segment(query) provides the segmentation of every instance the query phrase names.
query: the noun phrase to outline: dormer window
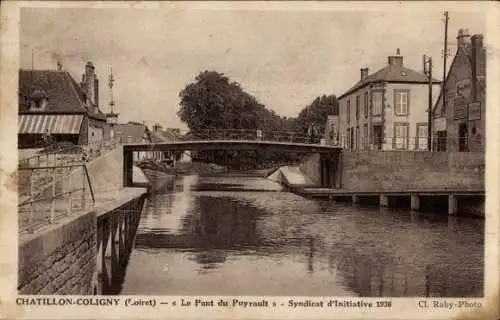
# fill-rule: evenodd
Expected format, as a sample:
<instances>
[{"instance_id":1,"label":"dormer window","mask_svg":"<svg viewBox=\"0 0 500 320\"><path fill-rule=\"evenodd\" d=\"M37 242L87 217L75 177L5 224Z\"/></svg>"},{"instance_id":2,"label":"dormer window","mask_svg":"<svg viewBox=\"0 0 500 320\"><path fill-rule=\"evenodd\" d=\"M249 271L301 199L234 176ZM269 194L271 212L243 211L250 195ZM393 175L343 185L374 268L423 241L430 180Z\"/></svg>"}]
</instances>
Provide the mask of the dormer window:
<instances>
[{"instance_id":1,"label":"dormer window","mask_svg":"<svg viewBox=\"0 0 500 320\"><path fill-rule=\"evenodd\" d=\"M47 105L48 101L48 97L44 90L35 90L28 98L30 111L31 110L44 110Z\"/></svg>"}]
</instances>

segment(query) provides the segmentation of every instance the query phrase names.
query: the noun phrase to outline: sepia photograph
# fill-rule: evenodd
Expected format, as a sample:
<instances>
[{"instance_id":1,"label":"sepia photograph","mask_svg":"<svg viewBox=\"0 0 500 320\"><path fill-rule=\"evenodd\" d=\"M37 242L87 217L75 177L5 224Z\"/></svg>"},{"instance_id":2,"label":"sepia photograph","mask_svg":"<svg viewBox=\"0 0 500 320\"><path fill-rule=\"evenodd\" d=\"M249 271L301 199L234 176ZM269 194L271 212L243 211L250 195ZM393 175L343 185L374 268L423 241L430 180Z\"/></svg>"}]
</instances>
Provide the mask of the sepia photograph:
<instances>
[{"instance_id":1,"label":"sepia photograph","mask_svg":"<svg viewBox=\"0 0 500 320\"><path fill-rule=\"evenodd\" d=\"M11 66L17 105L7 107L18 123L13 123L11 161L15 161L17 212L9 215L9 228L17 239L15 306L26 310L22 317L36 317L38 306L52 307L59 317L74 312L69 308L135 306L138 313L194 307L198 317L216 318L232 316L216 308L260 309L260 318L276 317L279 312L327 312L342 309L352 312L393 312L398 298L412 298L412 308L423 311L415 317L431 318L433 311L465 312L496 307L486 303L487 225L498 231L498 212L486 209L487 153L499 142L487 132L487 115L498 118L498 105L487 100L488 78L499 70L488 65L499 48L488 25L487 10L500 11L484 2L461 7L396 3L340 3L324 7L297 2L284 5L261 3L240 7L235 3L191 4L166 2L142 5L124 2L120 4L64 5L48 2L18 7L17 61ZM496 233L490 245L499 247ZM498 290L498 260L494 269ZM131 316L122 309L121 318Z\"/></svg>"}]
</instances>

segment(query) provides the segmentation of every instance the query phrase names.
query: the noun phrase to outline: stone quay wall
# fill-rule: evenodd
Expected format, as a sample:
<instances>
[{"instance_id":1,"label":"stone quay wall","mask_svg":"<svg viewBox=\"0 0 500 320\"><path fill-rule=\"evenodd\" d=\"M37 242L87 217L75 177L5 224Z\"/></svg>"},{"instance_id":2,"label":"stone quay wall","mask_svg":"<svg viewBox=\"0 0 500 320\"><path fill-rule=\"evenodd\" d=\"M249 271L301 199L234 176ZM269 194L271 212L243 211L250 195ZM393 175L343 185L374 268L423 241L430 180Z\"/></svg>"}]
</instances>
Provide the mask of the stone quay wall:
<instances>
[{"instance_id":1,"label":"stone quay wall","mask_svg":"<svg viewBox=\"0 0 500 320\"><path fill-rule=\"evenodd\" d=\"M458 152L432 152L424 151L420 152L408 151L353 152L345 151L342 155L342 189L356 191L401 191L414 190L418 191L433 190L454 190L481 191L485 190L484 184L485 162L484 153Z\"/></svg>"},{"instance_id":2,"label":"stone quay wall","mask_svg":"<svg viewBox=\"0 0 500 320\"><path fill-rule=\"evenodd\" d=\"M321 177L320 158L320 154L310 154L312 155L307 155L299 165L299 169L316 184L319 185L321 184Z\"/></svg>"},{"instance_id":3,"label":"stone quay wall","mask_svg":"<svg viewBox=\"0 0 500 320\"><path fill-rule=\"evenodd\" d=\"M485 157L484 153L462 152L393 151L342 151L341 158L341 189L347 191L365 192L394 191L424 191L428 190L441 191L447 190L484 191ZM320 154L315 154L307 157L300 165L301 170L319 186L321 181Z\"/></svg>"},{"instance_id":4,"label":"stone quay wall","mask_svg":"<svg viewBox=\"0 0 500 320\"><path fill-rule=\"evenodd\" d=\"M55 225L51 228L33 235L21 237L19 247L18 284L18 290L20 294L66 294L85 295L92 294L92 285L96 272L97 243L96 238L97 218L94 210Z\"/></svg>"}]
</instances>

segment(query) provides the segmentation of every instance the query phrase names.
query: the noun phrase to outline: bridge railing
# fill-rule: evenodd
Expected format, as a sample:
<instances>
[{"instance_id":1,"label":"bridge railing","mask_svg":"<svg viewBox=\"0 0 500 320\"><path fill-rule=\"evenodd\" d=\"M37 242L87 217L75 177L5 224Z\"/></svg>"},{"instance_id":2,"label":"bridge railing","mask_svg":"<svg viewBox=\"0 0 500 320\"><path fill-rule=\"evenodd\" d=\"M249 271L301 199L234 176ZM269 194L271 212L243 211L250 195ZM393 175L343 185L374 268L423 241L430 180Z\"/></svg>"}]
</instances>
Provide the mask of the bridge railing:
<instances>
[{"instance_id":1,"label":"bridge railing","mask_svg":"<svg viewBox=\"0 0 500 320\"><path fill-rule=\"evenodd\" d=\"M307 135L302 132L288 131L244 129L226 129L222 130L216 129L206 129L202 130L192 130L187 134L178 140L234 140L257 141L300 143L309 144L322 144L323 141L321 136L315 136Z\"/></svg>"},{"instance_id":2,"label":"bridge railing","mask_svg":"<svg viewBox=\"0 0 500 320\"><path fill-rule=\"evenodd\" d=\"M22 167L18 169L18 192L19 196L18 215L19 231L31 233L36 229L55 223L62 218L70 216L83 211L93 205L95 201L92 187L86 165L78 165L47 166L24 168Z\"/></svg>"}]
</instances>

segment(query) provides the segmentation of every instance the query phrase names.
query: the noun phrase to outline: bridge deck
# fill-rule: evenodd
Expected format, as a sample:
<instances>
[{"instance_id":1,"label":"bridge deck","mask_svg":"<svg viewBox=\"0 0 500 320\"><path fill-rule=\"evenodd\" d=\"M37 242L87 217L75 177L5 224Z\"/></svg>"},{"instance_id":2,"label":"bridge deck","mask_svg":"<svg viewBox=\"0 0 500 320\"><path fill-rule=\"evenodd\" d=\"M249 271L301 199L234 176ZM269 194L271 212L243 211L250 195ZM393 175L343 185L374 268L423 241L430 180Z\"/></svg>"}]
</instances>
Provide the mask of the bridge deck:
<instances>
[{"instance_id":1,"label":"bridge deck","mask_svg":"<svg viewBox=\"0 0 500 320\"><path fill-rule=\"evenodd\" d=\"M303 150L311 152L329 152L342 149L338 146L298 142L255 140L229 140L200 140L178 141L155 143L127 143L123 145L124 151L164 151L176 149L182 149L186 150L193 149L230 149L237 150L261 148L272 148L299 151Z\"/></svg>"}]
</instances>

